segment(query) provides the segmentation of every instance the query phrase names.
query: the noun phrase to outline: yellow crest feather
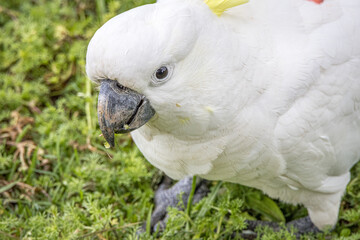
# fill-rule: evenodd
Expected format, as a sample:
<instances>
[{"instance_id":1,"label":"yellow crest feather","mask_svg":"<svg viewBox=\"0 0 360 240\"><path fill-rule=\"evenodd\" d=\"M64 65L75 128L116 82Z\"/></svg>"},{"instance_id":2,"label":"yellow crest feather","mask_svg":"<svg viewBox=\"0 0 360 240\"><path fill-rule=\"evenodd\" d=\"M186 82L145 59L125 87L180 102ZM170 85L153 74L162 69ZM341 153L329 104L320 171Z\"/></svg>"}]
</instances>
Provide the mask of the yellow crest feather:
<instances>
[{"instance_id":1,"label":"yellow crest feather","mask_svg":"<svg viewBox=\"0 0 360 240\"><path fill-rule=\"evenodd\" d=\"M249 2L249 0L204 0L205 2L209 7L216 15L221 16L227 9Z\"/></svg>"}]
</instances>

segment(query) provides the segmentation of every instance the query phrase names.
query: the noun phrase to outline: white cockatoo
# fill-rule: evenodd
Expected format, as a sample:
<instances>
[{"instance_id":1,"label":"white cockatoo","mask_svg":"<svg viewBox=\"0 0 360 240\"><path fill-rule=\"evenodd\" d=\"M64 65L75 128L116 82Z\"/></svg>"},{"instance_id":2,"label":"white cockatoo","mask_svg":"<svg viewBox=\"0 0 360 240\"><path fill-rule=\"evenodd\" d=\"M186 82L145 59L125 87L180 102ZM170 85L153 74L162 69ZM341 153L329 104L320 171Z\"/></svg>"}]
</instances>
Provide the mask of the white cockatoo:
<instances>
[{"instance_id":1,"label":"white cockatoo","mask_svg":"<svg viewBox=\"0 0 360 240\"><path fill-rule=\"evenodd\" d=\"M237 183L260 189L270 196L292 204L303 204L307 209L312 222L320 229L334 225L337 220L340 202L350 178L349 170L360 158L360 0L328 0L322 1L296 0L252 0L245 4L240 0L161 0L156 3L139 7L114 17L98 30L88 45L86 71L91 80L101 84L98 107L99 124L104 136L110 144L114 146L114 133L130 132L136 144L148 161L175 180L194 175L210 180L219 180Z\"/></svg>"}]
</instances>

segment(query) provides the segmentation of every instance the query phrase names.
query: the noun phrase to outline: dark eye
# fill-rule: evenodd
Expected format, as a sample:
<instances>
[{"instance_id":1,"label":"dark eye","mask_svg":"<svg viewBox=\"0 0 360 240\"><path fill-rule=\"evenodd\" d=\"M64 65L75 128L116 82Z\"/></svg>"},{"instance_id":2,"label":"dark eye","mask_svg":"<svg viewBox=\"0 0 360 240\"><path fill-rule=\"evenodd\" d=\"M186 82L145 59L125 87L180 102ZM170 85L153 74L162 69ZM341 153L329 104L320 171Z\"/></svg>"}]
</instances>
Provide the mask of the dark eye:
<instances>
[{"instance_id":1,"label":"dark eye","mask_svg":"<svg viewBox=\"0 0 360 240\"><path fill-rule=\"evenodd\" d=\"M163 66L158 69L157 70L155 75L158 80L160 80L164 79L168 76L169 72L167 67Z\"/></svg>"},{"instance_id":2,"label":"dark eye","mask_svg":"<svg viewBox=\"0 0 360 240\"><path fill-rule=\"evenodd\" d=\"M152 85L155 86L159 86L164 83L171 79L172 76L174 71L174 65L172 64L164 64L155 71L153 73L151 77L152 79Z\"/></svg>"}]
</instances>

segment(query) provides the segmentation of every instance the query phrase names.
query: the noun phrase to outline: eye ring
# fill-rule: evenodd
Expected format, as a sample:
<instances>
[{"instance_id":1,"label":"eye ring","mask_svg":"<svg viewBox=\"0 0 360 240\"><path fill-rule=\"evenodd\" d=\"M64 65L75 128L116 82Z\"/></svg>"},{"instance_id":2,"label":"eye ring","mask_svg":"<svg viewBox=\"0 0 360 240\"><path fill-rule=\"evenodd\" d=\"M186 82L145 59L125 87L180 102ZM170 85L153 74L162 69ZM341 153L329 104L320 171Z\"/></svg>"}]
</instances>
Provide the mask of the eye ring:
<instances>
[{"instance_id":1,"label":"eye ring","mask_svg":"<svg viewBox=\"0 0 360 240\"><path fill-rule=\"evenodd\" d=\"M171 78L173 71L173 66L171 65L161 65L160 67L156 69L157 70L153 73L152 80L154 81L152 81L155 85L159 85L166 82L167 81Z\"/></svg>"}]
</instances>

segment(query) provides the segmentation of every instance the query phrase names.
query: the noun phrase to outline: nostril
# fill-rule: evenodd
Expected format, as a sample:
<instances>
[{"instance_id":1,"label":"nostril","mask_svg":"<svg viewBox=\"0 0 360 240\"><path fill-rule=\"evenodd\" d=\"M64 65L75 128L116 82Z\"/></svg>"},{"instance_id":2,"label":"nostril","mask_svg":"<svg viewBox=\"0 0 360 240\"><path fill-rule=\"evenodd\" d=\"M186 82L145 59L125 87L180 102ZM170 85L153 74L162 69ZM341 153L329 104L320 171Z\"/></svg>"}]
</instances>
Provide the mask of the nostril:
<instances>
[{"instance_id":1,"label":"nostril","mask_svg":"<svg viewBox=\"0 0 360 240\"><path fill-rule=\"evenodd\" d=\"M120 84L117 82L116 81L116 85L119 89L124 90L125 90L125 87Z\"/></svg>"}]
</instances>

